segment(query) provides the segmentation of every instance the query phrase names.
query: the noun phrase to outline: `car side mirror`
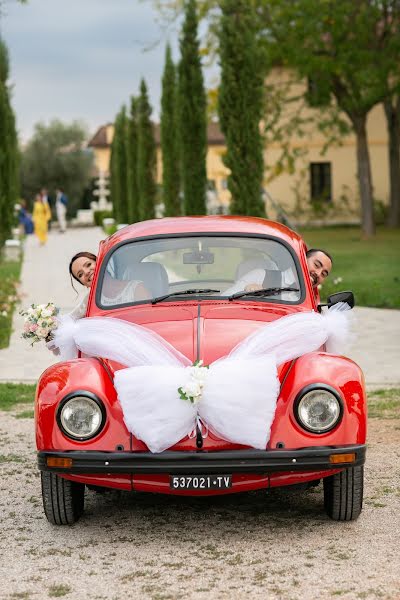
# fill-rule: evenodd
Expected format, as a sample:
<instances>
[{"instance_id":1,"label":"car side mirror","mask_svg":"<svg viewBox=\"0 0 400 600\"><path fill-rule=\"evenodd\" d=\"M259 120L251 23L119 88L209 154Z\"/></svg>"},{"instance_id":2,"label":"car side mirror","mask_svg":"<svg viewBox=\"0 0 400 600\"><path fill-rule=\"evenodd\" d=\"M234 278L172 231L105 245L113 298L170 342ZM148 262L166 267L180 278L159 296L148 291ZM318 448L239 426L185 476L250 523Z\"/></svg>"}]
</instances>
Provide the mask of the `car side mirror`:
<instances>
[{"instance_id":1,"label":"car side mirror","mask_svg":"<svg viewBox=\"0 0 400 600\"><path fill-rule=\"evenodd\" d=\"M318 311L321 312L321 308L325 306L329 308L338 303L343 302L348 304L350 308L354 308L355 302L354 295L352 291L343 291L330 295L327 299L327 304L318 304Z\"/></svg>"}]
</instances>

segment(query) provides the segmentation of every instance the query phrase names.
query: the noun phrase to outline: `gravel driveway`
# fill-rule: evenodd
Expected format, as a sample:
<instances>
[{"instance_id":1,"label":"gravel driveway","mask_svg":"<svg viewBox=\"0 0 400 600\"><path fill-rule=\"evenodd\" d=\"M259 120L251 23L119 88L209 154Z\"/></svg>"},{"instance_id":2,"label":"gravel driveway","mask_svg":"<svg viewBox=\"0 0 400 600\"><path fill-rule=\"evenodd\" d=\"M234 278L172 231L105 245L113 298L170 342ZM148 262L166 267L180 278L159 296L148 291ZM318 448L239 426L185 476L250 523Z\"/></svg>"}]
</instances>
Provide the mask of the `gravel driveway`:
<instances>
[{"instance_id":1,"label":"gravel driveway","mask_svg":"<svg viewBox=\"0 0 400 600\"><path fill-rule=\"evenodd\" d=\"M52 527L45 518L41 503L39 474L36 468L32 418L16 418L26 407L20 407L13 412L0 412L1 524L0 598L12 599L65 597L69 599L147 598L151 599L208 598L318 599L400 599L400 579L399 533L400 529L400 420L371 420L366 472L365 508L357 522L334 523L324 515L322 503L322 486L307 492L282 491L263 492L199 499L173 497L140 493L110 492L103 495L88 491L85 515L73 527Z\"/></svg>"}]
</instances>

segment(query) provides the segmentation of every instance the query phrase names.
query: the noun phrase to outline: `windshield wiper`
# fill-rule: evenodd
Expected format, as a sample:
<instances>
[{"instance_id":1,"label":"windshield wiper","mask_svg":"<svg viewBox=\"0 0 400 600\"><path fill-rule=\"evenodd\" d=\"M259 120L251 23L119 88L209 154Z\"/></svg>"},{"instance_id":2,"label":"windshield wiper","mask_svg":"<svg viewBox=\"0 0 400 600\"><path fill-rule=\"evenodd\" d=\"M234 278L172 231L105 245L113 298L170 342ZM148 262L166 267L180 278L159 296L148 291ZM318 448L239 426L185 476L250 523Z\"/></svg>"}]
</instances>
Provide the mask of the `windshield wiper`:
<instances>
[{"instance_id":1,"label":"windshield wiper","mask_svg":"<svg viewBox=\"0 0 400 600\"><path fill-rule=\"evenodd\" d=\"M281 292L294 291L298 292L299 290L298 288L290 287L275 287L271 288L263 288L258 290L250 291L244 291L235 293L228 297L228 300L231 301L238 298L249 296L264 296L273 295L277 294Z\"/></svg>"},{"instance_id":2,"label":"windshield wiper","mask_svg":"<svg viewBox=\"0 0 400 600\"><path fill-rule=\"evenodd\" d=\"M221 290L209 289L190 289L182 291L167 294L153 298L151 302L153 305L168 298L176 296L186 295L193 294L191 295L198 294L219 293L220 291Z\"/></svg>"}]
</instances>

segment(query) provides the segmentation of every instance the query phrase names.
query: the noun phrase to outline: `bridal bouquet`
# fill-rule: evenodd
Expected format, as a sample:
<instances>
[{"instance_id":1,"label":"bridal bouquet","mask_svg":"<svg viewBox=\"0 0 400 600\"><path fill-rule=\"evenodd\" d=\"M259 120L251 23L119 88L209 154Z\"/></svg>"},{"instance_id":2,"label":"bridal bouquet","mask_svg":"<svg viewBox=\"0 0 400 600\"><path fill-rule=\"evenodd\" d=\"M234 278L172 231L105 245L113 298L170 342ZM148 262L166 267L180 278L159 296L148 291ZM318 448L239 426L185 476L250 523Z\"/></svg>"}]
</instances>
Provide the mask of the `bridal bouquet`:
<instances>
[{"instance_id":1,"label":"bridal bouquet","mask_svg":"<svg viewBox=\"0 0 400 600\"><path fill-rule=\"evenodd\" d=\"M57 328L58 324L56 316L60 310L51 302L37 305L33 304L26 310L19 311L25 317L24 324L24 332L22 333L22 337L31 341L31 345L42 340L48 342L51 338L51 332Z\"/></svg>"}]
</instances>

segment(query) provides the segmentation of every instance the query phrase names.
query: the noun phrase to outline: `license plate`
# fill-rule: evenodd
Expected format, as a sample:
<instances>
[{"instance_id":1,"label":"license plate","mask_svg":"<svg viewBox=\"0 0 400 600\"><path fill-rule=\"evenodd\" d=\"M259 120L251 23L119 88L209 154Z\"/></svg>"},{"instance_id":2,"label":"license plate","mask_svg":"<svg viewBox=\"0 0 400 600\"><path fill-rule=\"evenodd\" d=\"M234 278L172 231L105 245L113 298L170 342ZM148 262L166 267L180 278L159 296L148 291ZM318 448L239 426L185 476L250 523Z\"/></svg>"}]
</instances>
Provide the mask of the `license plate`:
<instances>
[{"instance_id":1,"label":"license plate","mask_svg":"<svg viewBox=\"0 0 400 600\"><path fill-rule=\"evenodd\" d=\"M228 489L232 487L232 475L199 475L197 476L170 476L170 488L177 490L199 490L222 489Z\"/></svg>"}]
</instances>

